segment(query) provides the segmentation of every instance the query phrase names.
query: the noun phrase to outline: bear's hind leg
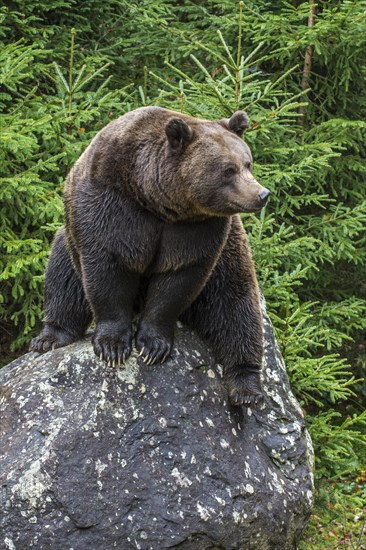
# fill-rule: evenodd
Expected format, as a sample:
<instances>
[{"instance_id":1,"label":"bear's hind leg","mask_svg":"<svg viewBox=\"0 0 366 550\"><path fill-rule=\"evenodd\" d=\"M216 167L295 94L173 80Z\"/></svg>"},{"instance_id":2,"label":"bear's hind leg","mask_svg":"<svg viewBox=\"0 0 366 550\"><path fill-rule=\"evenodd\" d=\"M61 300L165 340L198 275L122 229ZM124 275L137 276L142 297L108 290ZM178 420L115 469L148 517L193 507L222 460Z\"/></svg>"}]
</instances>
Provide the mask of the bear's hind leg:
<instances>
[{"instance_id":1,"label":"bear's hind leg","mask_svg":"<svg viewBox=\"0 0 366 550\"><path fill-rule=\"evenodd\" d=\"M79 339L85 332L92 319L91 309L86 299L81 282L72 264L71 259L66 247L64 229L62 228L57 234L54 240L45 276L45 325L40 334L31 341L29 351L44 352L65 346Z\"/></svg>"}]
</instances>

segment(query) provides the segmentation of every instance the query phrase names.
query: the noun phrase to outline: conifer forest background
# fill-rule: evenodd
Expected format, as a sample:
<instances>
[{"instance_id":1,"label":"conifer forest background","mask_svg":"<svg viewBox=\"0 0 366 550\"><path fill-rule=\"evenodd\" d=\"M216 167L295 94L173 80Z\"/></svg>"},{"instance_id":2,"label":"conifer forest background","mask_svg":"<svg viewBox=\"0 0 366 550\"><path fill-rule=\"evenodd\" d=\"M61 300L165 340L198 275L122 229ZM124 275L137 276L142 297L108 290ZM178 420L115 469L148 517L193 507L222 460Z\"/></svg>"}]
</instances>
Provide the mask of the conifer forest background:
<instances>
[{"instance_id":1,"label":"conifer forest background","mask_svg":"<svg viewBox=\"0 0 366 550\"><path fill-rule=\"evenodd\" d=\"M62 192L65 175L94 135L109 121L140 105L159 105L207 119L227 117L240 108L249 114L251 123L245 137L253 152L255 177L272 192L270 202L260 215L244 215L243 220L251 241L258 277L295 392L305 413L316 454L316 506L301 549L366 548L365 506L366 498L366 344L366 1L334 0L244 0L87 0L6 0L0 6L0 107L1 115L0 172L0 361L2 365L26 351L30 339L41 328L44 269L54 232L63 222Z\"/></svg>"}]
</instances>

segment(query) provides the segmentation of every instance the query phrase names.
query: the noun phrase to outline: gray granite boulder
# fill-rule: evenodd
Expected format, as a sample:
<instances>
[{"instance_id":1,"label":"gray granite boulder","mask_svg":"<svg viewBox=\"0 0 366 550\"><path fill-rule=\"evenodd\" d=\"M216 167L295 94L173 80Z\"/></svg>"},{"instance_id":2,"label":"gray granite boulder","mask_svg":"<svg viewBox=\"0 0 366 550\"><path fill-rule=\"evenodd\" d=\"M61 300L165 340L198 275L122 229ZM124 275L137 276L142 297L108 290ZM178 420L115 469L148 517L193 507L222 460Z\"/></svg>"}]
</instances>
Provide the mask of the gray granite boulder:
<instances>
[{"instance_id":1,"label":"gray granite boulder","mask_svg":"<svg viewBox=\"0 0 366 550\"><path fill-rule=\"evenodd\" d=\"M243 409L230 406L221 382L221 370L206 345L187 329L180 328L172 358L166 364L148 367L133 355L125 366L114 370L95 357L89 339L40 356L31 352L0 370L1 400L0 471L1 487L0 550L22 550L29 547L44 550L177 549L181 550L222 549L262 550L296 548L311 510L313 490L312 477L312 448L300 408L291 391L283 362L269 321L265 313L265 362L263 376L266 398L262 410Z\"/></svg>"}]
</instances>

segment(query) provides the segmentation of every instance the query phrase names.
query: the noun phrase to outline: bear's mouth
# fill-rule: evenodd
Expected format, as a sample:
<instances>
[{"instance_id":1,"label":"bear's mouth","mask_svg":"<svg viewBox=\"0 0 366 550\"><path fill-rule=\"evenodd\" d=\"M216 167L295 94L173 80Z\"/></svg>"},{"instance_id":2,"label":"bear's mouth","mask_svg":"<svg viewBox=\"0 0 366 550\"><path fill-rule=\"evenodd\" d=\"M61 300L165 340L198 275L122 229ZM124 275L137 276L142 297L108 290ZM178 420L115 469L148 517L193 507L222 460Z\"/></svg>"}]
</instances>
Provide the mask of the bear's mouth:
<instances>
[{"instance_id":1,"label":"bear's mouth","mask_svg":"<svg viewBox=\"0 0 366 550\"><path fill-rule=\"evenodd\" d=\"M264 204L259 204L255 206L250 206L237 203L231 203L228 207L235 209L236 214L237 213L256 213L263 209Z\"/></svg>"}]
</instances>

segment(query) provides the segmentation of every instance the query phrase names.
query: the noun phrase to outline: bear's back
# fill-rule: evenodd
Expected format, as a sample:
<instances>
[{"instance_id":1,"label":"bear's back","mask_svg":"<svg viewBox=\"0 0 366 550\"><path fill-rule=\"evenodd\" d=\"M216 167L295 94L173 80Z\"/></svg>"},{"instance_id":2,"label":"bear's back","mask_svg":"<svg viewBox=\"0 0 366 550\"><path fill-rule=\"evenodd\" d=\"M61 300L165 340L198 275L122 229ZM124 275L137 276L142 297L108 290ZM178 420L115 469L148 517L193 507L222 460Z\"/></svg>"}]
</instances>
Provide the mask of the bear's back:
<instances>
[{"instance_id":1,"label":"bear's back","mask_svg":"<svg viewBox=\"0 0 366 550\"><path fill-rule=\"evenodd\" d=\"M127 113L107 124L103 129L99 131L77 161L69 173L66 184L66 193L71 193L75 185L87 181L113 185L124 180L124 176L128 177L127 172L131 172L137 157L145 156L147 164L160 148L166 139L164 129L167 122L170 118L175 116L187 119L191 121L197 121L197 119L160 107L151 106L142 107Z\"/></svg>"}]
</instances>

